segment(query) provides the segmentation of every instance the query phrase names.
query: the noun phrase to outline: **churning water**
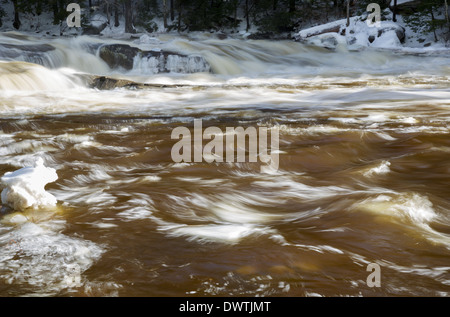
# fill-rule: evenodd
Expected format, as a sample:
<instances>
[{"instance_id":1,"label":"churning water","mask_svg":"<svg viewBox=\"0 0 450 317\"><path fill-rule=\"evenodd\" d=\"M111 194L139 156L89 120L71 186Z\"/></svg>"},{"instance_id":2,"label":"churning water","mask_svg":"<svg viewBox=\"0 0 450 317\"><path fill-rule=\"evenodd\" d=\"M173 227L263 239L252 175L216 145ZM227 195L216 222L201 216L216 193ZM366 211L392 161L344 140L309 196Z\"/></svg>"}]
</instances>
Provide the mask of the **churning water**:
<instances>
[{"instance_id":1,"label":"churning water","mask_svg":"<svg viewBox=\"0 0 450 317\"><path fill-rule=\"evenodd\" d=\"M448 296L450 291L450 82L450 57L448 52L431 54L370 50L352 52L341 49L330 51L289 41L221 40L204 35L191 38L165 36L124 41L116 41L90 37L41 39L15 33L0 35L0 176L27 167L16 175L29 175L38 160L58 175L44 188L58 204L14 211L4 205L0 221L0 295L117 296L348 296L409 295ZM175 127L193 128L195 119L201 119L204 127L266 127L279 133L279 168L264 174L260 162L173 162L170 151L177 140L170 138ZM134 57L132 70L110 69L97 53L103 44L127 44L145 50L165 50L204 58L170 60L172 72L156 72L158 61ZM137 83L101 90L90 84L98 76ZM381 267L381 287L369 287L366 282L370 262ZM17 194L24 190L23 177L13 191ZM191 72L204 66L207 61L207 71Z\"/></svg>"}]
</instances>

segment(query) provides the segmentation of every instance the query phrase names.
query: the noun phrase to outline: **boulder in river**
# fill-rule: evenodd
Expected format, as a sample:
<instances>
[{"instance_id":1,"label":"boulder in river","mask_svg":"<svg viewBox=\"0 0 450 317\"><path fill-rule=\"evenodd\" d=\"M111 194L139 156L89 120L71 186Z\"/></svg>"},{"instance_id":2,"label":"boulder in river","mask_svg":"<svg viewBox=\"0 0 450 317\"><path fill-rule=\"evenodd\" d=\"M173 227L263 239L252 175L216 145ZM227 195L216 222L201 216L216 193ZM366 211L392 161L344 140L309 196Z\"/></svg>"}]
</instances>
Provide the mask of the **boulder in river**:
<instances>
[{"instance_id":1,"label":"boulder in river","mask_svg":"<svg viewBox=\"0 0 450 317\"><path fill-rule=\"evenodd\" d=\"M99 57L105 61L111 69L115 69L121 67L127 70L131 70L133 67L133 62L135 57L142 51L138 48L123 44L112 44L110 45L104 45L100 47L99 52Z\"/></svg>"},{"instance_id":2,"label":"boulder in river","mask_svg":"<svg viewBox=\"0 0 450 317\"><path fill-rule=\"evenodd\" d=\"M186 55L174 52L158 50L146 51L140 49L126 44L108 44L100 47L99 52L99 56L107 63L110 68L115 69L122 68L126 70L131 70L137 68L144 73L165 73L170 72L183 73L210 72L210 66L206 60L201 56L197 55Z\"/></svg>"},{"instance_id":3,"label":"boulder in river","mask_svg":"<svg viewBox=\"0 0 450 317\"><path fill-rule=\"evenodd\" d=\"M380 25L368 26L365 20L353 17L348 28L345 19L336 21L326 24L317 26L300 31L294 38L297 41L322 47L330 49L335 49L341 43L346 43L349 48L358 50L368 46L387 47L400 46L405 40L405 28L391 21L381 21Z\"/></svg>"},{"instance_id":4,"label":"boulder in river","mask_svg":"<svg viewBox=\"0 0 450 317\"><path fill-rule=\"evenodd\" d=\"M377 37L381 37L384 34L388 32L393 31L395 32L398 38L401 43L404 43L405 39L405 28L397 24L391 23L391 24L383 26L379 28L378 27L378 32Z\"/></svg>"}]
</instances>

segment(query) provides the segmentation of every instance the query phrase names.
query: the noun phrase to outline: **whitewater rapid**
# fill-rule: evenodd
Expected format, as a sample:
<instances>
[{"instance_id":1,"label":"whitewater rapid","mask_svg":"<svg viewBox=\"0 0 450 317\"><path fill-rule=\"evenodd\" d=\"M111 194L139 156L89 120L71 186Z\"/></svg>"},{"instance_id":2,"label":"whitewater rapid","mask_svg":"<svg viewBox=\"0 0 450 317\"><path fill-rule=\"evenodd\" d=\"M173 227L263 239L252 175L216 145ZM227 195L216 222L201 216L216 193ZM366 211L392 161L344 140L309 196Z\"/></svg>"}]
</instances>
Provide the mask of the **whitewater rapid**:
<instances>
[{"instance_id":1,"label":"whitewater rapid","mask_svg":"<svg viewBox=\"0 0 450 317\"><path fill-rule=\"evenodd\" d=\"M450 124L449 55L442 52L398 52L370 49L352 53L340 46L334 51L289 41L218 39L211 35L181 36L165 35L119 40L83 36L74 38L39 38L18 33L0 34L0 173L3 188L2 203L13 209L0 217L0 294L38 295L113 296L255 295L324 296L397 295L448 295L450 238L447 187ZM204 128L263 127L279 132L279 169L262 174L260 162L174 162L170 155L174 141L170 134L178 126L193 130L194 120L202 120ZM125 45L144 52L163 50L204 59L209 65L208 71L192 72L199 65L187 66L186 59L171 59L173 72L155 73L156 61L139 54L132 60L132 69L111 69L98 52L105 45ZM373 262L382 266L382 289L366 287L366 267ZM105 88L93 84L97 78L112 85Z\"/></svg>"}]
</instances>

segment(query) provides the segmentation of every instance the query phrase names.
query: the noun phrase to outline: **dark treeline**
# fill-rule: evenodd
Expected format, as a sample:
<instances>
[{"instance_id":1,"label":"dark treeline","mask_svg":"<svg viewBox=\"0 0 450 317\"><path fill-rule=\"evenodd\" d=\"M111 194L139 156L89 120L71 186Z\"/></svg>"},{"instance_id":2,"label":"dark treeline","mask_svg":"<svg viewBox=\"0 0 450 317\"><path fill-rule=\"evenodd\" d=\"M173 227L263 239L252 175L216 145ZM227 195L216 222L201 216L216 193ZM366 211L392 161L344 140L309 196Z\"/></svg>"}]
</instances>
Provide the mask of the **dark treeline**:
<instances>
[{"instance_id":1,"label":"dark treeline","mask_svg":"<svg viewBox=\"0 0 450 317\"><path fill-rule=\"evenodd\" d=\"M28 13L40 15L44 12L52 12L53 24L59 24L65 21L68 14L66 10L67 5L72 2L80 4L82 8L83 22L86 26L89 21L90 12L102 11L107 18L110 25L118 26L124 22L126 32L133 33L140 28L150 32L157 31L157 26L153 19L158 18L163 19L166 30L191 31L211 31L232 30L243 24L248 31L252 27L257 27L259 31L276 33L291 32L312 24L322 23L352 15L362 14L366 9L368 4L374 2L379 4L382 10L389 7L391 0L253 0L84 0L0 0L4 3L9 2L14 5L13 27L20 30L21 22L21 15ZM450 27L448 17L439 19L435 16L437 11L444 12L447 7L447 0L425 0L414 2L418 3L411 14L421 14L427 16L430 32L439 27ZM5 15L4 10L0 10L0 18ZM424 23L422 18L420 23Z\"/></svg>"}]
</instances>

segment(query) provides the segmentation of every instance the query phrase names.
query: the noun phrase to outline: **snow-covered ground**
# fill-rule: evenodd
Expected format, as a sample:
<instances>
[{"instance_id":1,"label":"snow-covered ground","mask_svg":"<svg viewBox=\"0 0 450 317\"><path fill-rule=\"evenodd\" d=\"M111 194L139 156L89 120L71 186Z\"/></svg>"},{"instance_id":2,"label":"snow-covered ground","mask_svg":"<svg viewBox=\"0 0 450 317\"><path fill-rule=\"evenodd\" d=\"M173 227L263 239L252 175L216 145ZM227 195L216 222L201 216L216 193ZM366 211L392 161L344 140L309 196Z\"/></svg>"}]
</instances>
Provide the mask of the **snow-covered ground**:
<instances>
[{"instance_id":1,"label":"snow-covered ground","mask_svg":"<svg viewBox=\"0 0 450 317\"><path fill-rule=\"evenodd\" d=\"M392 12L388 8L384 13L383 18L378 25L367 23L366 16L359 16L351 17L349 27L346 26L347 20L343 19L301 30L294 36L297 40L305 42L309 44L316 45L328 48L346 47L351 50L358 50L370 47L381 49L389 49L420 52L421 51L444 50L449 50L450 43L443 40L442 31L437 31L439 40L436 43L433 32L426 33L421 30L415 30L405 22L401 15L397 15L397 21L393 22ZM401 42L399 34L405 35ZM328 31L334 29L333 31Z\"/></svg>"},{"instance_id":2,"label":"snow-covered ground","mask_svg":"<svg viewBox=\"0 0 450 317\"><path fill-rule=\"evenodd\" d=\"M294 35L294 38L301 39L310 44L329 48L346 47L351 50L357 50L369 47L373 47L378 49L415 50L427 51L434 50L447 50L450 46L450 42L442 40L442 30L437 31L439 39L436 43L433 32L427 33L420 29L415 29L407 24L403 16L397 14L397 23L392 22L392 12L388 8L384 11L380 27L369 26L366 22L367 14L362 16L355 16L350 18L350 25L345 32L347 19L338 20L304 29ZM21 14L21 26L19 31L45 37L50 36L54 37L62 35L67 36L81 35L83 32L82 28L70 27L64 22L54 26L52 13L45 12L40 15L26 14ZM117 28L111 23L100 32L101 36L108 38L124 39L145 37L144 39L156 37L166 33L162 19L158 18L152 21L157 25L157 32L150 34L138 28L138 34L133 35L125 33L123 16L120 20L120 24ZM4 24L0 27L0 31L14 31L13 24L14 9L11 1L1 4L6 14L2 20ZM82 13L89 16L91 26L98 27L107 22L106 16L101 12L87 12L82 9ZM246 39L250 35L259 32L254 25L248 32L243 21L240 26L229 36ZM404 29L405 37L402 43L395 32L400 28ZM339 33L323 33L324 30L337 27L341 29ZM196 37L196 33L203 38L209 32L193 32L189 35ZM413 0L397 0L397 4L409 2ZM177 30L168 32L177 35ZM380 33L380 28L385 31ZM311 36L320 33L319 35Z\"/></svg>"},{"instance_id":3,"label":"snow-covered ground","mask_svg":"<svg viewBox=\"0 0 450 317\"><path fill-rule=\"evenodd\" d=\"M68 27L65 21L57 25L53 25L53 14L50 12L43 12L40 16L29 13L20 13L21 26L18 32L32 34L45 37L68 36L83 35L83 29L75 27ZM119 22L119 26L115 28L113 18L111 18L111 23L102 30L99 35L109 38L122 39L137 38L148 33L141 27L136 27L137 33L133 35L125 32L125 24L124 17L120 15ZM11 31L17 31L13 26L14 9L11 1L2 4L5 15L2 19L2 25L0 28L0 32ZM92 12L82 8L81 10L82 14L89 17L89 23L91 26L98 27L107 22L107 18L105 14L99 10ZM240 26L233 30L233 35L238 37L245 38L254 33L258 32L257 26L253 25L247 32L245 21L241 21ZM157 36L161 34L168 34L178 35L176 28L169 32L164 27L163 18L154 18L152 21L157 25L156 32L149 34L151 36ZM210 32L190 32L189 35L205 33Z\"/></svg>"}]
</instances>

